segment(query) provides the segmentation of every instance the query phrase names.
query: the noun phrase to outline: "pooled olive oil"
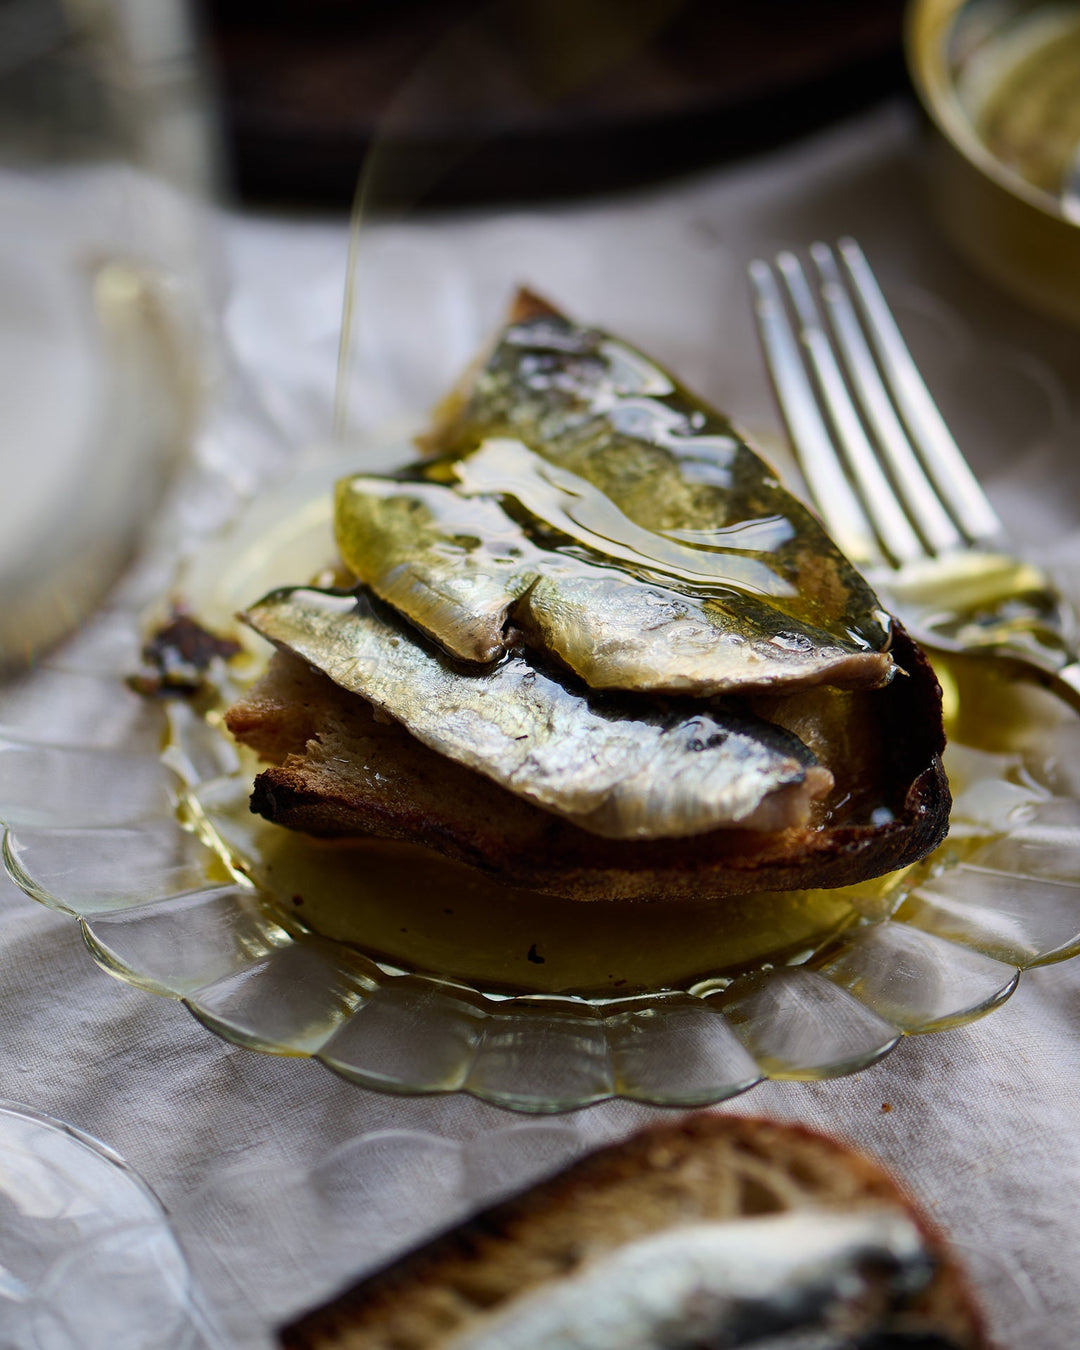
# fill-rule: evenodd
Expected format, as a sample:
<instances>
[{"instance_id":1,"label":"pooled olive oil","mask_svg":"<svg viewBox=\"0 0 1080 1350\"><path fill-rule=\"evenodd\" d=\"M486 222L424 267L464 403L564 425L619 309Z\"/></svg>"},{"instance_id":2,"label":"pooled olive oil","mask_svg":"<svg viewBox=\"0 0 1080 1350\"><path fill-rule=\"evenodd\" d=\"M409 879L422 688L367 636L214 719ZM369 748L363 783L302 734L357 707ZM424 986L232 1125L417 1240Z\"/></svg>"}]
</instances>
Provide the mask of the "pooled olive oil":
<instances>
[{"instance_id":1,"label":"pooled olive oil","mask_svg":"<svg viewBox=\"0 0 1080 1350\"><path fill-rule=\"evenodd\" d=\"M244 792L231 802L201 804L202 827L234 868L254 880L275 918L296 935L308 930L352 947L393 969L448 978L490 993L539 994L571 993L597 998L613 998L668 989L681 989L806 957L847 926L890 917L917 881L966 853L970 839L947 840L936 853L913 868L842 889L760 893L710 901L574 902L500 885L473 870L411 845L381 841L320 841L270 824L250 814ZM997 662L944 656L935 662L944 688L948 732L952 743L983 751L974 771L989 778L1007 771L1005 763L1037 757L1062 719L1073 715L1049 694L1013 679ZM971 765L965 762L963 790L972 788Z\"/></svg>"}]
</instances>

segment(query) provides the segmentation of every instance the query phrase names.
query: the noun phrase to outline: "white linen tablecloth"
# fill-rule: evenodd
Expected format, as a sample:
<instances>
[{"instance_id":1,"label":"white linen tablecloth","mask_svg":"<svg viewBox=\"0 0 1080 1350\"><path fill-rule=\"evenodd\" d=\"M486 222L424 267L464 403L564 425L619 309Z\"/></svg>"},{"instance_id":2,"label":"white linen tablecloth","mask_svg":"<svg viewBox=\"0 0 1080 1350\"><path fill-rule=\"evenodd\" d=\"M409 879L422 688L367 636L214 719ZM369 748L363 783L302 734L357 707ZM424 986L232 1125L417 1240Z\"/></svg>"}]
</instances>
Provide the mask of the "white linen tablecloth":
<instances>
[{"instance_id":1,"label":"white linen tablecloth","mask_svg":"<svg viewBox=\"0 0 1080 1350\"><path fill-rule=\"evenodd\" d=\"M348 1272L359 1272L458 1215L473 1202L598 1142L616 1138L665 1113L618 1101L531 1126L469 1097L395 1098L357 1089L308 1060L262 1057L217 1040L180 1006L110 979L91 961L73 921L38 905L0 880L0 1094L62 1118L107 1141L138 1168L166 1203L225 1346L264 1347L275 1321L326 1295ZM424 259L438 249L477 283L492 314L515 271L582 316L635 340L768 442L779 436L743 284L744 261L785 244L852 233L869 253L961 440L1013 530L1080 600L1080 457L1076 456L1080 336L1028 313L970 272L940 242L921 193L915 114L899 102L779 152L662 188L599 203L376 227L373 246L416 286L400 299L403 324L424 312ZM717 1109L795 1119L840 1135L884 1160L949 1235L969 1265L1000 1344L1072 1350L1080 1323L1080 1109L1080 961L1026 973L1014 998L989 1018L964 1028L905 1041L881 1063L853 1077L821 1083L768 1083ZM347 241L346 222L231 216L221 221L232 281L223 323L239 372L263 409L261 420L211 422L197 451L205 460L233 456L244 490L329 432ZM349 1156L349 1140L382 1131L362 1152L362 1201L329 1232L290 1232L289 1196L327 1180L330 1155ZM367 429L402 409L383 405L369 365L352 391L353 422ZM452 371L461 353L428 350L416 336L422 392Z\"/></svg>"}]
</instances>

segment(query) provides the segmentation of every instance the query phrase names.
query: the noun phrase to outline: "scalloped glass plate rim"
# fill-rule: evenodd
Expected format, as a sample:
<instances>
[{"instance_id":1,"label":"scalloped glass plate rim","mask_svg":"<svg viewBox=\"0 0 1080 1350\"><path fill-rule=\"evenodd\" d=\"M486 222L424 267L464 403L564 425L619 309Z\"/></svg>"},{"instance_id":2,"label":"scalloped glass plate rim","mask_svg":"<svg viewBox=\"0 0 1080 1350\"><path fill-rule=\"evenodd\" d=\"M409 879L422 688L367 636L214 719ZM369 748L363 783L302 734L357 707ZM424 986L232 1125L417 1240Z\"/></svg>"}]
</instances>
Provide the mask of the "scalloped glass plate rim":
<instances>
[{"instance_id":1,"label":"scalloped glass plate rim","mask_svg":"<svg viewBox=\"0 0 1080 1350\"><path fill-rule=\"evenodd\" d=\"M201 883L162 891L108 906L92 905L48 882L23 854L27 828L14 823L4 832L4 862L14 881L38 900L76 916L95 960L108 972L144 989L180 999L198 1020L229 1042L273 1053L311 1056L348 1080L382 1092L413 1094L464 1092L512 1110L546 1113L570 1110L612 1097L680 1107L718 1102L746 1091L764 1078L819 1079L856 1072L884 1056L907 1034L943 1030L987 1014L1011 996L1023 966L1070 958L1080 947L1080 893L1074 925L1069 907L1040 946L1010 913L981 908L977 899L935 894L935 878L906 897L899 914L831 933L810 955L815 964L767 965L720 988L661 989L605 999L542 993L488 995L452 978L411 974L296 927L288 931L257 904L253 887L238 873L211 876L205 869ZM221 908L244 957L192 988L118 949L114 930L200 908L200 903ZM297 482L310 497L340 469L343 460L323 456L288 483L256 498L221 538L218 547L235 553L253 542L244 521L262 530L284 500L295 512ZM233 775L223 735L190 717L187 729L199 745L174 741L162 764L190 789L207 777L192 765L198 754L218 754L218 774ZM312 1005L289 1034L280 1029L281 1006L271 1006L269 1023L251 1025L253 1007L265 1019L276 988L270 974L288 960L306 964L304 995ZM1009 818L1020 832L1043 807L1064 801L1080 820L1076 802L1042 787L1022 799ZM1039 876L1036 871L994 873L1021 887L1055 891L1080 891L1071 877ZM424 1071L401 1068L403 1046L395 1037L426 1037ZM87 839L121 827L144 839L163 816L87 828ZM195 570L205 577L215 569L213 550L200 553ZM904 949L910 988L897 983L897 953ZM364 1061L363 1050L377 1044L381 1068ZM933 1008L912 1006L920 992L938 999ZM986 829L991 845L1013 835ZM389 463L401 450L383 446ZM129 745L98 751L106 758ZM8 749L28 745L9 736ZM37 829L64 829L56 820ZM188 852L197 842L184 831Z\"/></svg>"}]
</instances>

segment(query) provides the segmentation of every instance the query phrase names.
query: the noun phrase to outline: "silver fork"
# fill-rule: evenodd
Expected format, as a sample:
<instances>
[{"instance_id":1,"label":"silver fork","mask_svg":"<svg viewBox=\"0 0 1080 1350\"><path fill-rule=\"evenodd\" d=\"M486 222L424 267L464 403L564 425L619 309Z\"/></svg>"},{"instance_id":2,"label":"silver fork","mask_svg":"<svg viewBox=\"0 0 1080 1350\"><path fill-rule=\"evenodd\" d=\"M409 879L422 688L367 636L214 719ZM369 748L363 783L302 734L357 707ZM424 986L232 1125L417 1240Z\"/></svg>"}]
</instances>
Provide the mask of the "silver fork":
<instances>
[{"instance_id":1,"label":"silver fork","mask_svg":"<svg viewBox=\"0 0 1080 1350\"><path fill-rule=\"evenodd\" d=\"M859 245L847 237L833 248L817 242L809 250L813 268L805 268L793 252L781 252L772 263L756 259L749 268L760 337L779 404L813 502L832 536L912 633L930 648L991 656L1051 689L1080 712L1080 659L1074 644L1075 618L1044 572L1012 553L1003 527L932 400Z\"/></svg>"}]
</instances>

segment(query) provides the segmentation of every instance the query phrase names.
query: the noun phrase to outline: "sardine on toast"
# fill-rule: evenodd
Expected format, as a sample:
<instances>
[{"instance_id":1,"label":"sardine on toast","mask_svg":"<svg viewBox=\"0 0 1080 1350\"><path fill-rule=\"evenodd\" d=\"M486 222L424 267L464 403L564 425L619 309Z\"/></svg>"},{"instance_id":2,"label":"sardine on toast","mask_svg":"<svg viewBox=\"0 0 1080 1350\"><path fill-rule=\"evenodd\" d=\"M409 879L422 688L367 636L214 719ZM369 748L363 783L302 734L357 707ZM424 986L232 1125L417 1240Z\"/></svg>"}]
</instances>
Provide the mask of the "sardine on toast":
<instances>
[{"instance_id":1,"label":"sardine on toast","mask_svg":"<svg viewBox=\"0 0 1080 1350\"><path fill-rule=\"evenodd\" d=\"M335 522L340 559L354 584L332 593L297 585L254 602L243 617L281 650L268 677L226 716L231 729L272 763L257 784L252 808L282 824L330 837L410 837L507 882L577 898L712 898L744 891L844 885L912 862L939 843L948 822L940 693L930 666L824 531L729 422L629 345L571 320L523 292L506 326L438 412L422 458L392 476L355 475L336 487ZM382 741L384 784L396 753L449 781L446 801L379 793L378 782L338 754L337 782L319 745L366 740L348 700L397 731ZM283 691L298 684L290 660L320 671L333 687L315 733L300 740L282 712ZM506 819L505 839L532 840L514 849L490 825L491 810Z\"/></svg>"}]
</instances>

